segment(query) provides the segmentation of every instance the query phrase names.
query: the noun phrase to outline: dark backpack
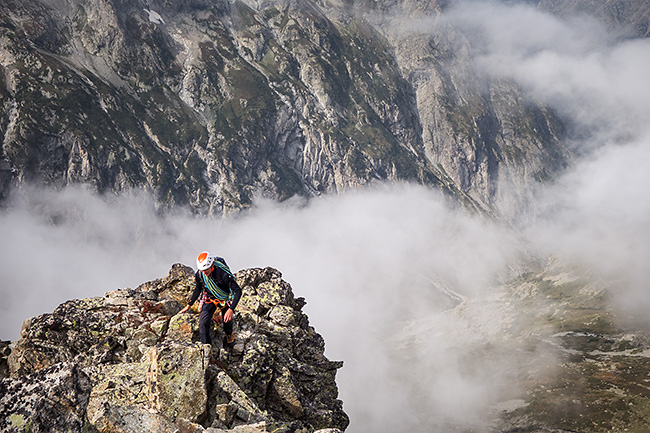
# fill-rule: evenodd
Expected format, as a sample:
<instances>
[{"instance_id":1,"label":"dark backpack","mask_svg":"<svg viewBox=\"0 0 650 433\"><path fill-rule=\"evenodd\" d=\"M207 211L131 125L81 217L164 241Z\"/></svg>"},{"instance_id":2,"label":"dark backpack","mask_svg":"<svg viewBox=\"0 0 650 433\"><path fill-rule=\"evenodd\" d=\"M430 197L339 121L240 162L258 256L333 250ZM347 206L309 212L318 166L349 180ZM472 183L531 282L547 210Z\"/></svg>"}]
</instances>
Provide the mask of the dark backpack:
<instances>
[{"instance_id":1,"label":"dark backpack","mask_svg":"<svg viewBox=\"0 0 650 433\"><path fill-rule=\"evenodd\" d=\"M214 257L214 265L217 266L224 271L229 275L234 278L235 278L224 258L220 257L216 256L218 257Z\"/></svg>"}]
</instances>

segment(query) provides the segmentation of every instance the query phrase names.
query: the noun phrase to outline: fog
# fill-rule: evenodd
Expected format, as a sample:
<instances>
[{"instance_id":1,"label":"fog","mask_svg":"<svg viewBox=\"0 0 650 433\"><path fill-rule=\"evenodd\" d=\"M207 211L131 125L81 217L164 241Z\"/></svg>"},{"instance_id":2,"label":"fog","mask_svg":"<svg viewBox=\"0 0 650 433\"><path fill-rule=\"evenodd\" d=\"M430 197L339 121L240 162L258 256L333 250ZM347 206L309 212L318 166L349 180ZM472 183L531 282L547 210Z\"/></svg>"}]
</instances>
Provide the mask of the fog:
<instances>
[{"instance_id":1,"label":"fog","mask_svg":"<svg viewBox=\"0 0 650 433\"><path fill-rule=\"evenodd\" d=\"M646 85L650 69L650 42L646 39L625 39L619 34L611 34L601 24L584 15L560 19L530 6L485 1L481 2L459 2L445 17L443 21L463 30L475 52L475 68L493 78L500 77L512 78L532 97L549 105L572 120L586 136L577 144L583 146L608 145L615 141L623 141L647 131L650 108L650 86Z\"/></svg>"},{"instance_id":2,"label":"fog","mask_svg":"<svg viewBox=\"0 0 650 433\"><path fill-rule=\"evenodd\" d=\"M2 338L16 339L22 319L51 310L64 300L99 295L117 288L134 287L143 282L166 275L172 264L178 262L193 266L196 252L207 249L224 256L233 269L270 266L279 269L298 290L308 292L308 301L318 311L320 305L336 305L331 314L354 316L353 311L364 308L384 318L387 299L414 298L420 290L428 292L434 278L441 279L460 287L469 295L483 291L499 269L509 262L516 243L512 234L504 228L450 209L437 192L421 186L401 184L388 184L335 196L280 204L261 200L253 211L232 219L194 217L184 213L158 215L149 195L140 191L120 196L97 196L83 188L70 187L58 191L29 187L14 192L10 211L0 214L3 264L1 278L6 299L2 306ZM426 313L431 306L418 303L406 306L396 319L403 320ZM337 326L339 319L321 324L343 331L348 324ZM363 320L353 328L366 326Z\"/></svg>"},{"instance_id":3,"label":"fog","mask_svg":"<svg viewBox=\"0 0 650 433\"><path fill-rule=\"evenodd\" d=\"M48 312L67 299L101 296L105 291L128 287L165 275L173 263L180 262L194 267L194 256L204 248L225 257L232 269L271 266L279 269L298 295L308 299L305 309L313 326L325 337L329 358L345 360L345 368L339 373L341 396L358 432L370 427L379 431L406 425L427 425L412 418L413 409L433 405L429 413L437 413L436 423L445 417L451 422L465 416L463 410L485 410L487 394L494 397L500 376L493 373L483 378L484 369L494 370L504 358L486 361L476 373L462 374L458 364L468 355L458 348L491 338L499 327L496 319L493 331L479 330L494 321L486 310L476 324L461 323L462 319L439 316L456 303L439 289L460 291L458 296L475 297L486 295L500 271L506 269L518 253L518 240L508 229L449 208L437 192L419 185L391 184L313 200L288 203L258 202L255 210L233 219L199 218L183 214L158 216L146 193L99 197L79 187L57 191L29 188L15 192L11 210L0 215L3 266L0 275L3 299L1 321L2 338L16 340L22 319ZM450 333L431 332L430 340L406 355L393 349L406 339L419 338L407 327L414 319L426 326L446 327ZM425 387L429 396L415 398L414 387ZM386 416L389 408L409 416ZM408 363L418 380L403 370ZM418 382L425 374L433 387Z\"/></svg>"},{"instance_id":4,"label":"fog","mask_svg":"<svg viewBox=\"0 0 650 433\"><path fill-rule=\"evenodd\" d=\"M647 188L650 183L650 137L643 136L631 142L603 147L576 165L575 169L544 191L541 201L541 216L536 224L528 230L539 251L558 255L568 262L584 265L596 275L611 281L614 307L623 307L623 313L647 321L647 312L650 307L650 267L650 193Z\"/></svg>"},{"instance_id":5,"label":"fog","mask_svg":"<svg viewBox=\"0 0 650 433\"><path fill-rule=\"evenodd\" d=\"M560 19L530 6L489 2L461 2L445 15L444 21L463 30L475 49L475 68L489 78L513 78L530 97L550 106L571 122L575 135L570 145L578 157L571 169L551 185L543 185L536 200L536 208L525 223L524 232L539 250L587 266L596 274L618 282L613 300L632 314L639 315L650 307L649 271L650 255L650 172L650 86L650 40L623 38L626 28L615 34L609 33L601 24L584 15Z\"/></svg>"},{"instance_id":6,"label":"fog","mask_svg":"<svg viewBox=\"0 0 650 433\"><path fill-rule=\"evenodd\" d=\"M337 377L342 401L353 422L348 431L450 431L456 426L480 428L489 422L494 401L516 399L520 390L511 381L515 369L533 362L552 363L543 353L513 350L503 334L507 313L498 299L498 282L510 275L523 249L559 256L568 263L579 263L616 282L616 299L631 312L646 311L650 304L647 281L650 258L650 170L650 85L650 43L646 40L621 40L585 17L560 20L528 6L462 2L444 19L474 37L477 69L491 77L511 77L527 92L572 119L585 133L572 144L581 154L569 171L552 184L540 186L535 213L527 216L517 233L505 226L449 207L438 193L422 186L387 183L339 195L277 203L260 200L251 212L225 219L195 217L183 211L158 215L151 197L143 192L99 197L78 186L56 191L26 186L14 192L9 207L0 214L0 256L3 262L0 272L0 338L16 340L23 319L49 311L68 299L90 297L164 276L176 261L193 266L196 253L205 249L225 257L232 269L272 266L280 270L297 295L305 297L311 324L325 337L328 357L346 362ZM477 347L494 347L493 351L477 353ZM460 302L463 309L450 310ZM420 21L417 29L428 30Z\"/></svg>"}]
</instances>

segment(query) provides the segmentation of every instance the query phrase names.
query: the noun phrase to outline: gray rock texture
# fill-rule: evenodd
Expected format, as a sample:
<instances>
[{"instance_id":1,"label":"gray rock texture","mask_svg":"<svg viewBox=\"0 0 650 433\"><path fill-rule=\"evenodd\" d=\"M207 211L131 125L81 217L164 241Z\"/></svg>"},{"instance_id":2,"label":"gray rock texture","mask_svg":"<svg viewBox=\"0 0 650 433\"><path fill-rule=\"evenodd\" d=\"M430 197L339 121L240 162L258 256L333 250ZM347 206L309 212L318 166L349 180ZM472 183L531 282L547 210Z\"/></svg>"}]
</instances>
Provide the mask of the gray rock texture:
<instances>
[{"instance_id":1,"label":"gray rock texture","mask_svg":"<svg viewBox=\"0 0 650 433\"><path fill-rule=\"evenodd\" d=\"M550 11L560 16L566 16L580 14L584 16L591 16L606 24L609 29L618 33L625 37L646 37L650 36L650 4L643 0L627 0L623 1L615 0L595 0L587 2L576 0L539 0L538 4L540 8Z\"/></svg>"},{"instance_id":2,"label":"gray rock texture","mask_svg":"<svg viewBox=\"0 0 650 433\"><path fill-rule=\"evenodd\" d=\"M566 164L572 153L560 144L565 129L556 115L528 98L511 82L485 80L472 69L472 47L459 30L447 26L420 33L396 33L394 23L374 18L373 10L414 17L433 16L445 13L437 2L344 3L240 1L213 2L195 1L32 0L3 2L0 8L0 197L8 196L11 185L33 182L55 186L83 183L99 191L123 191L134 187L153 191L161 207L187 205L199 212L222 213L246 207L259 195L276 199L334 193L380 180L416 182L434 186L468 207L492 211L511 195L526 199L532 180L544 179Z\"/></svg>"}]
</instances>

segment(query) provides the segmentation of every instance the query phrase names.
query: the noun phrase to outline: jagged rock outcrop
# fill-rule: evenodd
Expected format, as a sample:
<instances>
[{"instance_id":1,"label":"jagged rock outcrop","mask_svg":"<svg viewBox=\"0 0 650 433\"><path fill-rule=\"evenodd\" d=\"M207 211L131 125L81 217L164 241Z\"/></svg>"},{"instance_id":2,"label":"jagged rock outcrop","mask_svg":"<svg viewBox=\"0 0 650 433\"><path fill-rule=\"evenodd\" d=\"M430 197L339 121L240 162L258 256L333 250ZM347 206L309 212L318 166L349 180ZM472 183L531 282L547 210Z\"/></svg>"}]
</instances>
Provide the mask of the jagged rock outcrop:
<instances>
[{"instance_id":1,"label":"jagged rock outcrop","mask_svg":"<svg viewBox=\"0 0 650 433\"><path fill-rule=\"evenodd\" d=\"M102 297L68 301L52 312L25 321L19 341L5 347L12 348L8 358L9 377L0 381L0 430L10 432L177 432L221 432L312 431L320 429L344 430L349 422L337 394L335 375L342 363L328 360L324 355L324 340L309 324L307 317L301 310L306 301L294 297L290 285L272 268L243 270L236 274L244 293L236 315L236 345L228 351L221 346L222 330L215 330L214 346L200 344L197 333L198 317L197 312L176 315L190 295L193 273L191 268L176 263L165 278L146 283L135 289L115 290Z\"/></svg>"},{"instance_id":2,"label":"jagged rock outcrop","mask_svg":"<svg viewBox=\"0 0 650 433\"><path fill-rule=\"evenodd\" d=\"M9 371L7 359L11 351L10 347L11 341L0 341L0 379L5 378L9 376Z\"/></svg>"},{"instance_id":3,"label":"jagged rock outcrop","mask_svg":"<svg viewBox=\"0 0 650 433\"><path fill-rule=\"evenodd\" d=\"M62 362L24 377L19 380L6 379L0 382L0 428L5 432L83 431L85 411L88 403L91 386L88 376L75 364Z\"/></svg>"}]
</instances>

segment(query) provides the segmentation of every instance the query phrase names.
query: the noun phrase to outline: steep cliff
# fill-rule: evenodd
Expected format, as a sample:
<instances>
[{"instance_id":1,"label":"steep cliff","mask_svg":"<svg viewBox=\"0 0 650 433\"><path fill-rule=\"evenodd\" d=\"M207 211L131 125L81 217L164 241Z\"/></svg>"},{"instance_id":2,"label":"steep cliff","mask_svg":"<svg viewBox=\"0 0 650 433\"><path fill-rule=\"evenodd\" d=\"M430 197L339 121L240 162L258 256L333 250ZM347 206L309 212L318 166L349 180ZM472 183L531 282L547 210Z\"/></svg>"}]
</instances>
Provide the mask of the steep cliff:
<instances>
[{"instance_id":1,"label":"steep cliff","mask_svg":"<svg viewBox=\"0 0 650 433\"><path fill-rule=\"evenodd\" d=\"M308 317L300 311L306 300L294 297L290 285L272 268L242 270L236 276L244 292L235 320L236 343L233 349L223 349L221 327L216 331L213 347L198 342L198 313L175 315L189 298L193 271L177 263L167 277L144 284L135 289L122 289L107 293L104 297L67 301L51 313L29 319L24 323L20 340L9 346L3 345L2 357L10 377L0 381L0 429L4 432L227 432L314 431L322 428L332 432L344 430L349 422L338 396L335 375L343 363L328 360L324 355L324 340L308 323Z\"/></svg>"},{"instance_id":2,"label":"steep cliff","mask_svg":"<svg viewBox=\"0 0 650 433\"><path fill-rule=\"evenodd\" d=\"M357 3L281 2L138 1L98 0L50 1L5 1L0 8L0 73L2 149L0 156L0 193L6 197L11 184L34 181L56 186L77 183L89 184L99 191L120 191L137 186L155 191L162 206L189 205L197 211L219 213L248 206L257 194L278 199L335 192L379 180L407 180L434 186L471 207L495 208L502 199L503 184L514 185L516 194L526 196L530 180L544 179L566 163L571 154L559 143L564 127L553 113L526 97L511 82L482 82L473 70L469 41L453 27L439 27L433 32L396 33L390 23L372 17L379 8L412 16L434 16L443 12L436 2Z\"/></svg>"},{"instance_id":3,"label":"steep cliff","mask_svg":"<svg viewBox=\"0 0 650 433\"><path fill-rule=\"evenodd\" d=\"M475 59L481 48L474 46L478 42L465 35L466 29L456 26L454 22L445 19L445 11L457 2L398 2L382 13L367 15L388 37L402 74L413 90L421 129L421 140L427 159L443 173L459 190L468 194L485 209L494 208L505 210L505 203L515 200L520 210L525 208L535 185L550 180L572 160L573 151L562 140L566 138L564 121L554 112L525 93L514 80L492 77L481 70Z\"/></svg>"}]
</instances>

